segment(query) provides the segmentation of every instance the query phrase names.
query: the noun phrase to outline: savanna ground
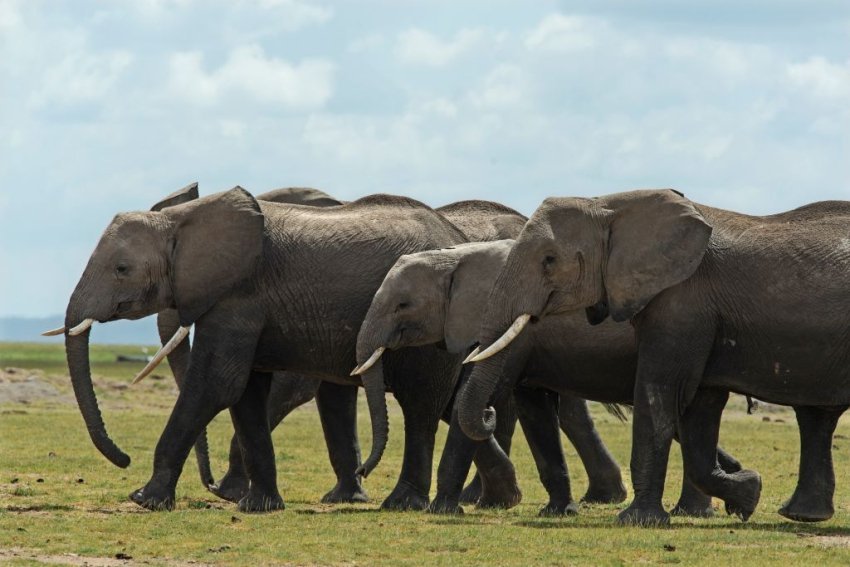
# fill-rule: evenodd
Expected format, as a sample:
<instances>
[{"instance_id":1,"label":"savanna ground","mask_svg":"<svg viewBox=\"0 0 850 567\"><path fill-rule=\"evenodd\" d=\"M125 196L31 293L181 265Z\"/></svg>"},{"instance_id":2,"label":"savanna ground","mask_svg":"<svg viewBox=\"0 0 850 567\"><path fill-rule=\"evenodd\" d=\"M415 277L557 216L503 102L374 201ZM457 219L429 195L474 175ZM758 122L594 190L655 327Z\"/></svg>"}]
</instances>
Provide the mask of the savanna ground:
<instances>
[{"instance_id":1,"label":"savanna ground","mask_svg":"<svg viewBox=\"0 0 850 567\"><path fill-rule=\"evenodd\" d=\"M728 564L773 562L847 565L850 557L850 421L845 416L837 432L834 451L838 481L836 515L831 521L814 525L791 523L775 512L791 493L796 480L798 439L793 413L783 408L764 408L754 416L746 415L743 399L735 397L724 417L721 444L765 478L760 507L747 524L718 511L713 520L674 519L672 527L664 529L621 528L613 522L620 505L583 507L579 516L560 519L537 518L537 511L546 501L525 442L517 438L513 454L524 495L522 504L508 511L480 511L468 506L466 515L453 517L377 511L377 506L393 487L400 467L403 423L397 405L391 408L391 443L379 468L364 482L373 502L363 505L321 505L318 500L334 484L315 407L311 403L293 412L274 434L280 487L288 508L282 512L249 516L203 490L191 456L178 487L177 509L170 513L148 513L128 501L127 494L147 482L151 469L153 449L177 395L166 366L158 369L154 378L130 388L129 380L142 364L114 362L116 353L139 354L139 347L92 346L93 373L110 436L134 459L126 470L113 467L92 446L73 400L61 345L5 343L0 346L0 563L120 565L134 563L255 565L259 564L462 565L539 565L651 563ZM627 484L630 429L594 405L594 416L604 439L624 468ZM231 428L225 413L209 427L215 473L222 475ZM682 468L677 446L673 448L664 503L670 508L678 495ZM573 448L565 443L576 498L583 494L588 480ZM365 407L361 407L358 429L368 451L369 425ZM446 431L441 425L435 467Z\"/></svg>"}]
</instances>

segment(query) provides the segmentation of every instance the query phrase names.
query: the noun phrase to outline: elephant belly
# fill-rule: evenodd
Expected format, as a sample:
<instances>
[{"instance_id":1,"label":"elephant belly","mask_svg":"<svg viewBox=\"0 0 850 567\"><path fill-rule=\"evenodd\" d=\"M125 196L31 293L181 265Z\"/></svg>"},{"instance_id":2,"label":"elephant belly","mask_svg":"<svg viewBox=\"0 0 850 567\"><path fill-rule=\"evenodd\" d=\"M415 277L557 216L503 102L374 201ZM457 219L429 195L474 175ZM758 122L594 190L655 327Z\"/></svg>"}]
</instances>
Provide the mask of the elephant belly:
<instances>
[{"instance_id":1,"label":"elephant belly","mask_svg":"<svg viewBox=\"0 0 850 567\"><path fill-rule=\"evenodd\" d=\"M633 352L619 357L615 352L603 357L586 356L542 357L538 360L531 361L526 371L527 378L524 383L530 386L549 389L559 393L570 394L586 399L606 403L618 403L633 404L635 378L636 358Z\"/></svg>"},{"instance_id":2,"label":"elephant belly","mask_svg":"<svg viewBox=\"0 0 850 567\"><path fill-rule=\"evenodd\" d=\"M705 385L721 387L739 393L753 396L768 402L787 405L832 405L850 403L850 363L845 332L825 333L814 330L797 329L787 332L764 332L720 337L716 342L706 367L703 381Z\"/></svg>"}]
</instances>

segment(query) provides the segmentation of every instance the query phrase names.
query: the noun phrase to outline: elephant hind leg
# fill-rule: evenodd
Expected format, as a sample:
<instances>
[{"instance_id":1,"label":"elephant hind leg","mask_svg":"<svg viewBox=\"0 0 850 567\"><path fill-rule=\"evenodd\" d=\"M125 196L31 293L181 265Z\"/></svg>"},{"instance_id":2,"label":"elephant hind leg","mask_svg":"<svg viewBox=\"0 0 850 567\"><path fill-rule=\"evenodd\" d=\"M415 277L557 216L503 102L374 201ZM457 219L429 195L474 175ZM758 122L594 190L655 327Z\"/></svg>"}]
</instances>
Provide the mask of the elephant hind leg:
<instances>
[{"instance_id":1,"label":"elephant hind leg","mask_svg":"<svg viewBox=\"0 0 850 567\"><path fill-rule=\"evenodd\" d=\"M357 402L358 387L339 385L329 382L322 382L318 387L316 399L330 461L337 479L336 485L322 497L322 503L361 503L368 502L369 498L361 483L361 478L355 472L361 463L361 455L356 428Z\"/></svg>"},{"instance_id":2,"label":"elephant hind leg","mask_svg":"<svg viewBox=\"0 0 850 567\"><path fill-rule=\"evenodd\" d=\"M796 521L814 522L828 520L834 513L833 499L835 487L835 478L832 457L832 438L839 419L847 406L832 408L806 407L800 406L794 408L799 428L801 451L797 486L791 498L783 504L779 511L780 515Z\"/></svg>"}]
</instances>

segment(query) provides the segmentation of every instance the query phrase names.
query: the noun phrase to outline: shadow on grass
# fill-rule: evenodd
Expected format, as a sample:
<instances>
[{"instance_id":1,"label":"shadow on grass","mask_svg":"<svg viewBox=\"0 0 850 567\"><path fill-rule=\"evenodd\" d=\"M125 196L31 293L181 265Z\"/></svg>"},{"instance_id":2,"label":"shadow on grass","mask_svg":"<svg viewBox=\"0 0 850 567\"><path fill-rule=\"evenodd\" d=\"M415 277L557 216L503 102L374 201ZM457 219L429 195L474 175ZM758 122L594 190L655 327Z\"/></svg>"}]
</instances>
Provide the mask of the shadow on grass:
<instances>
[{"instance_id":1,"label":"shadow on grass","mask_svg":"<svg viewBox=\"0 0 850 567\"><path fill-rule=\"evenodd\" d=\"M332 515L337 514L359 514L366 513L379 514L383 512L379 509L375 508L355 507L332 507L334 508L322 509L311 509L295 510L295 514L300 515L315 515L328 514Z\"/></svg>"},{"instance_id":2,"label":"shadow on grass","mask_svg":"<svg viewBox=\"0 0 850 567\"><path fill-rule=\"evenodd\" d=\"M647 527L642 529L672 531L689 529L713 531L731 530L769 532L778 532L794 534L800 537L833 536L850 536L850 527L833 525L821 525L801 523L739 522L731 519L727 522L681 523L674 522L668 526L660 527ZM616 529L631 529L617 524L616 519L596 519L592 520L573 518L554 519L550 518L536 518L534 519L520 520L510 523L516 526L535 529L585 529L589 528Z\"/></svg>"},{"instance_id":3,"label":"shadow on grass","mask_svg":"<svg viewBox=\"0 0 850 567\"><path fill-rule=\"evenodd\" d=\"M49 512L52 511L72 511L76 508L66 505L44 504L45 505L23 506L16 506L0 507L0 511L15 513Z\"/></svg>"}]
</instances>

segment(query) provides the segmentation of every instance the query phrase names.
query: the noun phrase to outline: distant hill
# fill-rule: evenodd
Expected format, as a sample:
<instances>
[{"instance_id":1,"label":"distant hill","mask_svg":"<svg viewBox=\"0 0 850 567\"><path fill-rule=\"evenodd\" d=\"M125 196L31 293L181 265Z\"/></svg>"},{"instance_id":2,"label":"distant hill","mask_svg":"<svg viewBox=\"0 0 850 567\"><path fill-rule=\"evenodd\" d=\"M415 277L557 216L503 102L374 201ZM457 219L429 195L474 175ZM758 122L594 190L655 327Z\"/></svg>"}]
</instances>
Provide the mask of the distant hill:
<instances>
[{"instance_id":1,"label":"distant hill","mask_svg":"<svg viewBox=\"0 0 850 567\"><path fill-rule=\"evenodd\" d=\"M91 342L103 344L134 344L153 345L158 343L158 336L155 317L148 317L142 320L132 321L116 321L100 325L95 323L91 332ZM33 342L49 342L60 343L64 341L63 336L49 337L42 337L41 332L61 326L64 320L63 314L50 317L41 318L0 317L0 341Z\"/></svg>"}]
</instances>

